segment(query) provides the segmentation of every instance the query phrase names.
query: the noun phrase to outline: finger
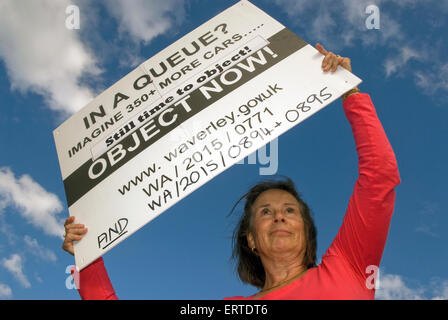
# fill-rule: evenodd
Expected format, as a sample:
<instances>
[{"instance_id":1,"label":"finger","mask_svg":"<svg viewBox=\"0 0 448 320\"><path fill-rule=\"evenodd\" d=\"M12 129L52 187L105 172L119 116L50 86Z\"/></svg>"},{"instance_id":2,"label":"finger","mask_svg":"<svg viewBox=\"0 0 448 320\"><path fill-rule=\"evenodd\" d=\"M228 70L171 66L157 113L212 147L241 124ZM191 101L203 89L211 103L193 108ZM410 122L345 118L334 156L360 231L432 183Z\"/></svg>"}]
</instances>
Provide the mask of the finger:
<instances>
[{"instance_id":1,"label":"finger","mask_svg":"<svg viewBox=\"0 0 448 320\"><path fill-rule=\"evenodd\" d=\"M339 61L338 57L335 55L333 55L330 60L327 70L327 71L331 71L334 72L335 68L337 68Z\"/></svg>"},{"instance_id":2,"label":"finger","mask_svg":"<svg viewBox=\"0 0 448 320\"><path fill-rule=\"evenodd\" d=\"M328 54L328 52L323 46L318 43L316 43L316 48L321 54L326 55Z\"/></svg>"},{"instance_id":3,"label":"finger","mask_svg":"<svg viewBox=\"0 0 448 320\"><path fill-rule=\"evenodd\" d=\"M74 216L69 216L71 217L67 218L64 224L64 226L65 226L74 222L75 218Z\"/></svg>"},{"instance_id":4,"label":"finger","mask_svg":"<svg viewBox=\"0 0 448 320\"><path fill-rule=\"evenodd\" d=\"M66 241L70 242L74 241L78 241L82 239L85 236L83 235L79 235L70 233L66 235Z\"/></svg>"},{"instance_id":5,"label":"finger","mask_svg":"<svg viewBox=\"0 0 448 320\"><path fill-rule=\"evenodd\" d=\"M326 69L331 58L330 55L326 55L328 56L325 56L322 62L322 68L325 72L325 68Z\"/></svg>"},{"instance_id":6,"label":"finger","mask_svg":"<svg viewBox=\"0 0 448 320\"><path fill-rule=\"evenodd\" d=\"M72 224L65 226L66 231L67 231L74 228L85 228L85 225L83 224Z\"/></svg>"},{"instance_id":7,"label":"finger","mask_svg":"<svg viewBox=\"0 0 448 320\"><path fill-rule=\"evenodd\" d=\"M344 57L342 63L341 61L341 66L351 72L352 68L351 70L351 62L350 58Z\"/></svg>"},{"instance_id":8,"label":"finger","mask_svg":"<svg viewBox=\"0 0 448 320\"><path fill-rule=\"evenodd\" d=\"M88 230L86 229L88 228L73 228L69 230L66 234L74 234L79 235L86 234Z\"/></svg>"},{"instance_id":9,"label":"finger","mask_svg":"<svg viewBox=\"0 0 448 320\"><path fill-rule=\"evenodd\" d=\"M85 227L81 228L74 228L66 229L64 235L64 237L68 234L72 233L77 234L83 234L87 233L87 228L83 228Z\"/></svg>"},{"instance_id":10,"label":"finger","mask_svg":"<svg viewBox=\"0 0 448 320\"><path fill-rule=\"evenodd\" d=\"M335 61L332 67L331 72L335 72L336 71L338 66L342 63L343 59L342 57L336 57Z\"/></svg>"},{"instance_id":11,"label":"finger","mask_svg":"<svg viewBox=\"0 0 448 320\"><path fill-rule=\"evenodd\" d=\"M332 52L329 52L325 57L323 60L322 65L322 67L324 71L328 71L330 69L334 62L335 56Z\"/></svg>"}]
</instances>

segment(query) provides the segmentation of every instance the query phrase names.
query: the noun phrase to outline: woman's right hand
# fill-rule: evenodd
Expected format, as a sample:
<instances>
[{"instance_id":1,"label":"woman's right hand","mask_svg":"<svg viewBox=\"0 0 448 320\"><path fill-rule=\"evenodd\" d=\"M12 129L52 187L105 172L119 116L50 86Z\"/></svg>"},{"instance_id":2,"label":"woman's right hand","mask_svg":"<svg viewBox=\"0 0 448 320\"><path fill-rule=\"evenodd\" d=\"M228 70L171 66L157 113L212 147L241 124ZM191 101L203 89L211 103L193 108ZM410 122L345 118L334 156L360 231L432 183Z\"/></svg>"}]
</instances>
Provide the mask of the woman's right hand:
<instances>
[{"instance_id":1,"label":"woman's right hand","mask_svg":"<svg viewBox=\"0 0 448 320\"><path fill-rule=\"evenodd\" d=\"M81 240L88 230L83 224L74 224L75 218L76 217L72 216L68 218L67 218L64 225L65 228L64 241L62 245L62 249L66 251L72 255L74 255L74 252L73 241L77 241Z\"/></svg>"},{"instance_id":2,"label":"woman's right hand","mask_svg":"<svg viewBox=\"0 0 448 320\"><path fill-rule=\"evenodd\" d=\"M337 69L338 65L339 65L349 71L352 72L351 65L351 60L347 57L342 57L339 55L337 55L332 52L326 50L321 44L317 43L316 48L320 53L324 55L324 58L322 62L322 66L321 66L324 72L330 71L334 73Z\"/></svg>"}]
</instances>

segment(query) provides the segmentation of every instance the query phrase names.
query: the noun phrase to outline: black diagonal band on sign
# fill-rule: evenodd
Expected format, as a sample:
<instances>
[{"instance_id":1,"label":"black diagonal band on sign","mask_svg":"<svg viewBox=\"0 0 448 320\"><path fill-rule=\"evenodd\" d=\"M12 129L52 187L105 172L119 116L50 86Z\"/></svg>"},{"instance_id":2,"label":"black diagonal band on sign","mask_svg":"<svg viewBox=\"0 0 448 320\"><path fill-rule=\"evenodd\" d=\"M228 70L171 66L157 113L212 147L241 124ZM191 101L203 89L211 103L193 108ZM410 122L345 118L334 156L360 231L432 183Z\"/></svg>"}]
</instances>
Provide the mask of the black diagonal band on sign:
<instances>
[{"instance_id":1,"label":"black diagonal band on sign","mask_svg":"<svg viewBox=\"0 0 448 320\"><path fill-rule=\"evenodd\" d=\"M224 91L218 92L213 92L209 101L198 88L189 94L188 103L192 110L187 113L183 107L176 107L177 119L173 124L165 127L161 126L157 126L158 134L144 142L140 132L140 144L136 149L131 152L127 152L125 156L117 163L111 167L106 153L95 161L97 161L102 158L107 162L108 167L98 178L91 180L88 175L89 169L93 163L91 159L82 165L64 180L65 191L69 208L73 204L89 191L134 157L168 133L176 127L196 114L231 92L292 54L307 45L307 43L289 30L285 28L268 39L269 43L268 47L277 55L275 57L264 51L264 56L267 62L263 65L254 62L255 70L252 72L238 68L238 63L231 68L237 68L243 73L241 79L234 84L230 85L222 85ZM134 140L131 134L120 142L124 150L134 146ZM245 64L246 58L239 63ZM253 53L252 56L257 57L257 53ZM218 81L219 76L214 79ZM138 129L135 133L139 134Z\"/></svg>"}]
</instances>

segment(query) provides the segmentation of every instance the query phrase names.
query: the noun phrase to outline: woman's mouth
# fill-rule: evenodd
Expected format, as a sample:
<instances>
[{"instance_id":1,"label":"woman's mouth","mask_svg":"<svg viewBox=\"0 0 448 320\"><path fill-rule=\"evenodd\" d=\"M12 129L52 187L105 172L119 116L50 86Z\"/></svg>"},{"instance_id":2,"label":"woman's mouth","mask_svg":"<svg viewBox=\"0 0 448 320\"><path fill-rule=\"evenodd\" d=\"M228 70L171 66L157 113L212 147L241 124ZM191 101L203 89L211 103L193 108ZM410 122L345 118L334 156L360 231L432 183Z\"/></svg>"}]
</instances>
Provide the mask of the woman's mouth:
<instances>
[{"instance_id":1,"label":"woman's mouth","mask_svg":"<svg viewBox=\"0 0 448 320\"><path fill-rule=\"evenodd\" d=\"M273 231L272 230L271 235L289 235L290 233L290 232L285 230L279 229Z\"/></svg>"}]
</instances>

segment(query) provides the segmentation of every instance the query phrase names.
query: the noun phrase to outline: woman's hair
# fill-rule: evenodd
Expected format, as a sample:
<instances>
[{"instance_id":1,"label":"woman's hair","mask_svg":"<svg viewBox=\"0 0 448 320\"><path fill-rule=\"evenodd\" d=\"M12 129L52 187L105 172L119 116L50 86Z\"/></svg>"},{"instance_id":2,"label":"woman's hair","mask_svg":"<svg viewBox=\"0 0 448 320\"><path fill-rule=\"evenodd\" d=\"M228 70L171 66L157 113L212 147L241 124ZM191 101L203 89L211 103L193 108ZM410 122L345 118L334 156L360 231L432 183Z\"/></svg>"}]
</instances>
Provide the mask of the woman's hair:
<instances>
[{"instance_id":1,"label":"woman's hair","mask_svg":"<svg viewBox=\"0 0 448 320\"><path fill-rule=\"evenodd\" d=\"M241 217L233 233L233 248L232 257L237 263L237 272L242 282L250 284L260 288L264 287L265 277L265 272L260 257L249 248L247 240L247 235L252 229L252 206L259 195L265 191L272 189L279 189L287 191L297 199L304 224L306 247L303 264L308 268L316 267L317 235L317 231L308 206L301 198L296 190L293 181L287 177L283 180L269 180L263 181L255 185L244 195L236 202L231 211L231 214L240 201L245 198L244 212Z\"/></svg>"}]
</instances>

